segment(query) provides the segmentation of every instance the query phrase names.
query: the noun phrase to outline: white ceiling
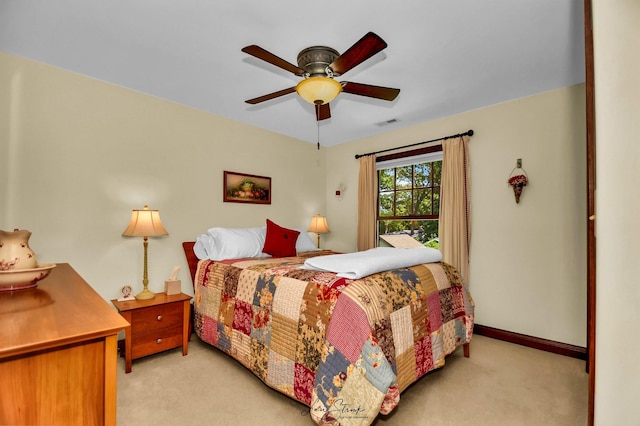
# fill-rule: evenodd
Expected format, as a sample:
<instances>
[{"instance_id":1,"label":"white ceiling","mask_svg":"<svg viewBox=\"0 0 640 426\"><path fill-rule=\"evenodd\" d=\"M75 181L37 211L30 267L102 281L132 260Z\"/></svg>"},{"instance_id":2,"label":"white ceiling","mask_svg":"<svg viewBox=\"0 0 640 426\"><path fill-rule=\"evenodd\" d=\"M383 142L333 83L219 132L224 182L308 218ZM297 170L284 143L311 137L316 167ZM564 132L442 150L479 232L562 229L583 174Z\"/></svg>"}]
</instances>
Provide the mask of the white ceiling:
<instances>
[{"instance_id":1,"label":"white ceiling","mask_svg":"<svg viewBox=\"0 0 640 426\"><path fill-rule=\"evenodd\" d=\"M323 2L244 0L0 0L0 50L18 55L316 144L318 133L313 106L293 94L252 106L243 101L295 85L301 78L240 51L243 46L255 44L296 65L297 52L312 45L327 45L342 53L370 30L387 41L387 48L337 79L402 89L396 101L390 102L343 93L330 104L332 117L319 123L321 145L334 145L584 81L583 0L401 0L394 2L375 0L347 0L340 2ZM395 118L395 124L379 125Z\"/></svg>"}]
</instances>

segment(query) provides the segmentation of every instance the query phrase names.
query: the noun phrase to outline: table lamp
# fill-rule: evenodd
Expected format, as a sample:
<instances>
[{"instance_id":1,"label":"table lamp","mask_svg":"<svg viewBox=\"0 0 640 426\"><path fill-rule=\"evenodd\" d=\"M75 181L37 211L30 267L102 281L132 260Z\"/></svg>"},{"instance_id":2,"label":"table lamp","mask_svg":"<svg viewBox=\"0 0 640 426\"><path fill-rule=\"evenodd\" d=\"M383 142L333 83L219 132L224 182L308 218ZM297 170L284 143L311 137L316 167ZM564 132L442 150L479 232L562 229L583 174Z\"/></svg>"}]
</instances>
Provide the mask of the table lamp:
<instances>
[{"instance_id":1,"label":"table lamp","mask_svg":"<svg viewBox=\"0 0 640 426\"><path fill-rule=\"evenodd\" d=\"M151 210L145 205L143 210L133 210L129 224L122 235L128 237L143 237L144 257L143 280L143 291L134 296L139 300L146 300L155 298L155 294L148 289L148 270L147 263L148 237L154 237L168 235L168 233L161 222L158 210Z\"/></svg>"},{"instance_id":2,"label":"table lamp","mask_svg":"<svg viewBox=\"0 0 640 426\"><path fill-rule=\"evenodd\" d=\"M311 223L308 229L308 232L313 232L317 234L317 247L320 248L320 234L330 232L327 222L326 217L322 216L319 214L311 218Z\"/></svg>"}]
</instances>

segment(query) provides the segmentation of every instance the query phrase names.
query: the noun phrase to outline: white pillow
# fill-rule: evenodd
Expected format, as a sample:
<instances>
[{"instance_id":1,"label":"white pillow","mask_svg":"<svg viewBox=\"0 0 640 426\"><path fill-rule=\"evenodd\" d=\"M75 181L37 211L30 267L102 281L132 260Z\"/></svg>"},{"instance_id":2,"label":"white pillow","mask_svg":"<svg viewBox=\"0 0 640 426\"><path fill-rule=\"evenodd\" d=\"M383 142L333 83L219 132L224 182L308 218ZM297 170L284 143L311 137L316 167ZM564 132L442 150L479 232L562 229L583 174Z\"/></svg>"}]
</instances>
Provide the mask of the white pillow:
<instances>
[{"instance_id":1,"label":"white pillow","mask_svg":"<svg viewBox=\"0 0 640 426\"><path fill-rule=\"evenodd\" d=\"M210 258L208 254L210 250L210 247L213 247L213 238L208 234L202 234L197 237L194 245L193 250L197 258L201 260Z\"/></svg>"},{"instance_id":2,"label":"white pillow","mask_svg":"<svg viewBox=\"0 0 640 426\"><path fill-rule=\"evenodd\" d=\"M266 235L266 227L244 228L222 228L216 227L209 229L207 233L198 237L194 246L194 251L197 257L201 259L220 260L259 257L270 257L262 251Z\"/></svg>"},{"instance_id":3,"label":"white pillow","mask_svg":"<svg viewBox=\"0 0 640 426\"><path fill-rule=\"evenodd\" d=\"M296 251L299 252L316 251L320 250L313 241L312 241L307 232L305 228L295 228L295 230L300 232L296 242Z\"/></svg>"},{"instance_id":4,"label":"white pillow","mask_svg":"<svg viewBox=\"0 0 640 426\"><path fill-rule=\"evenodd\" d=\"M197 237L194 247L194 252L199 259L204 259L219 260L258 257L271 257L267 254L262 252L264 246L266 235L266 227L242 228L227 228L216 227L208 229L207 234L202 234ZM296 242L296 252L318 251L319 250L309 236L305 228L290 228L300 232Z\"/></svg>"}]
</instances>

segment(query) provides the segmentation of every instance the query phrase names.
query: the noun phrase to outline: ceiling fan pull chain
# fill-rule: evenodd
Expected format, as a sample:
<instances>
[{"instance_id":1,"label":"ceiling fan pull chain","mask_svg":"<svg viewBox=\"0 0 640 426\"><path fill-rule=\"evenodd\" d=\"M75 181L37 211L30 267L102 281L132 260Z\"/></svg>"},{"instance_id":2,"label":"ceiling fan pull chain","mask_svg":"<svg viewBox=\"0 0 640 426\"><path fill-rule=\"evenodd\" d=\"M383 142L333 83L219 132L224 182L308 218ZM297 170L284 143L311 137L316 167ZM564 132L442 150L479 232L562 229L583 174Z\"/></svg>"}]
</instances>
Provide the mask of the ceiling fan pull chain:
<instances>
[{"instance_id":1,"label":"ceiling fan pull chain","mask_svg":"<svg viewBox=\"0 0 640 426\"><path fill-rule=\"evenodd\" d=\"M317 150L321 149L320 148L320 122L318 121L316 121L317 125ZM316 109L318 109L320 108L319 105L316 105Z\"/></svg>"}]
</instances>

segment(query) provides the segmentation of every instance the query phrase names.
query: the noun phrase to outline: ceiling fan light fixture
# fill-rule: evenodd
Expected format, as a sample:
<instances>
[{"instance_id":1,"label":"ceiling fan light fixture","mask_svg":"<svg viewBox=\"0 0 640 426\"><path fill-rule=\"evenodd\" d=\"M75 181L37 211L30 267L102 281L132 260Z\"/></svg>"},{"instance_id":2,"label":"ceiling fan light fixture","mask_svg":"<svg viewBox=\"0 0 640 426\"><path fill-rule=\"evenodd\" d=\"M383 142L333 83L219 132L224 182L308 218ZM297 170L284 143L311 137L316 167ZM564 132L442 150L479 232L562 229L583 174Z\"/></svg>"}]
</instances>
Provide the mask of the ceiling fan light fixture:
<instances>
[{"instance_id":1,"label":"ceiling fan light fixture","mask_svg":"<svg viewBox=\"0 0 640 426\"><path fill-rule=\"evenodd\" d=\"M306 101L314 105L322 105L330 102L335 99L342 90L342 85L332 78L321 76L316 76L307 78L299 82L296 87L296 92Z\"/></svg>"}]
</instances>

